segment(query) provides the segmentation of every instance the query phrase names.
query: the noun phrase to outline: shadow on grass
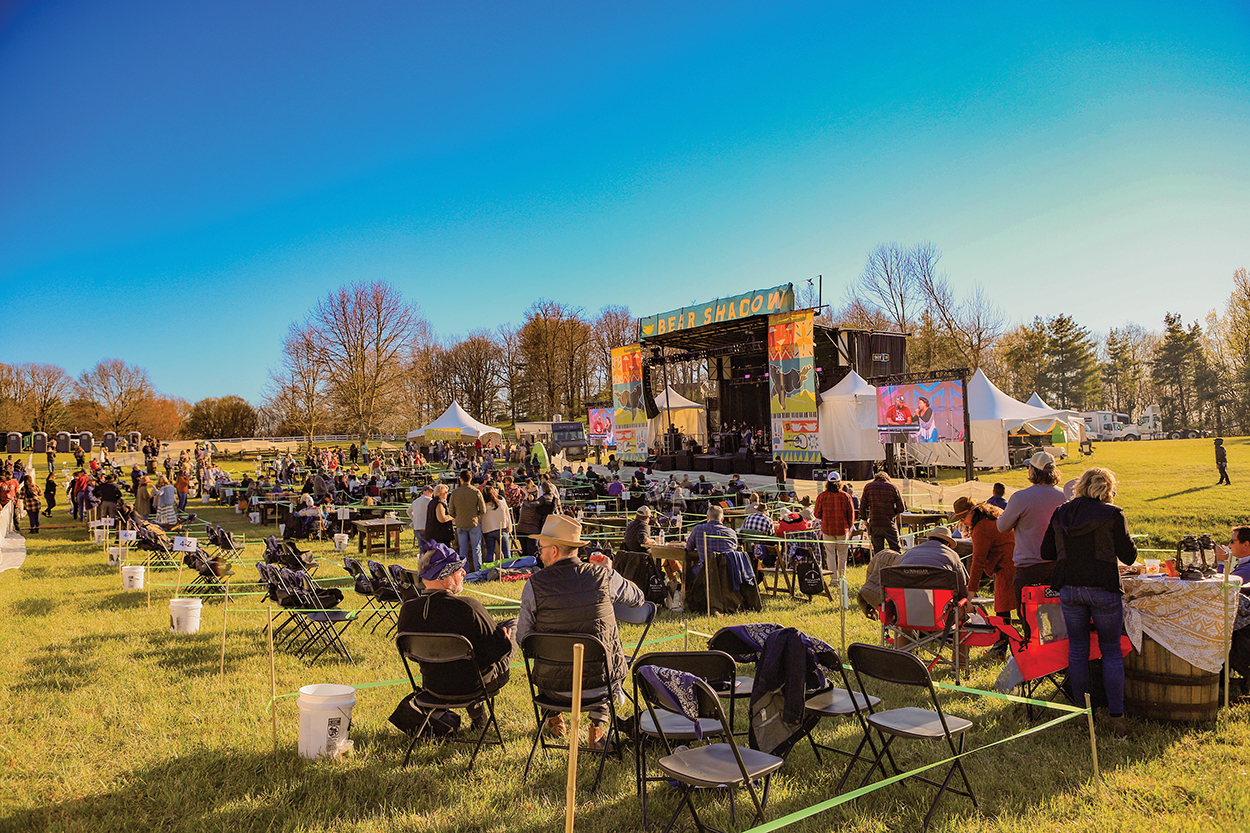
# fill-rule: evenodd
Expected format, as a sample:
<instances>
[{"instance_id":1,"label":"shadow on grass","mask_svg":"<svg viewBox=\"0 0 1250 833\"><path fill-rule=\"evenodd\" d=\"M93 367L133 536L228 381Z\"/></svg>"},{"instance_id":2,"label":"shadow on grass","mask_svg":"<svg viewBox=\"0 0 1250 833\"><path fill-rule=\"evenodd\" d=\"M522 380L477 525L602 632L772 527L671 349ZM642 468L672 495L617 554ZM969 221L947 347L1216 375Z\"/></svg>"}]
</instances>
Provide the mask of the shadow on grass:
<instances>
[{"instance_id":1,"label":"shadow on grass","mask_svg":"<svg viewBox=\"0 0 1250 833\"><path fill-rule=\"evenodd\" d=\"M99 611L112 611L129 610L146 607L148 602L146 593L133 591L119 591L105 596L91 604L89 608Z\"/></svg>"},{"instance_id":2,"label":"shadow on grass","mask_svg":"<svg viewBox=\"0 0 1250 833\"><path fill-rule=\"evenodd\" d=\"M94 635L75 638L66 643L56 643L46 646L28 659L21 676L30 678L14 685L12 689L15 693L34 694L74 691L97 682L98 662L92 657L93 649L104 641L121 638L113 635Z\"/></svg>"},{"instance_id":3,"label":"shadow on grass","mask_svg":"<svg viewBox=\"0 0 1250 833\"><path fill-rule=\"evenodd\" d=\"M1169 494L1146 499L1146 503L1161 501L1208 490L1215 488L1214 484L1205 486L1196 487Z\"/></svg>"},{"instance_id":4,"label":"shadow on grass","mask_svg":"<svg viewBox=\"0 0 1250 833\"><path fill-rule=\"evenodd\" d=\"M59 600L49 597L44 598L32 598L15 601L10 606L11 613L16 616L29 617L45 616L56 611L60 604Z\"/></svg>"}]
</instances>

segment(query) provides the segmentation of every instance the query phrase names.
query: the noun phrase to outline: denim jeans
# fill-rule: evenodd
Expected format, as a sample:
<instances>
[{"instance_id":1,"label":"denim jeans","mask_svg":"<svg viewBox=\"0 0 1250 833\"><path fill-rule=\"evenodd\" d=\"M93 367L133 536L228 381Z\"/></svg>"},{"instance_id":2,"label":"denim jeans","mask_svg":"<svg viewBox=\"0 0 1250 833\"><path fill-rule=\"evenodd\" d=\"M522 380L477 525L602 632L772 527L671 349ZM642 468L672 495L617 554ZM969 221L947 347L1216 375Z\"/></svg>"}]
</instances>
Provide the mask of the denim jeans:
<instances>
[{"instance_id":1,"label":"denim jeans","mask_svg":"<svg viewBox=\"0 0 1250 833\"><path fill-rule=\"evenodd\" d=\"M467 572L474 572L479 571L482 563L482 534L480 525L468 528L457 528L457 550L461 556L467 563L465 568Z\"/></svg>"},{"instance_id":2,"label":"denim jeans","mask_svg":"<svg viewBox=\"0 0 1250 833\"><path fill-rule=\"evenodd\" d=\"M496 560L496 552L498 551L500 560L506 560L510 558L509 549L510 545L509 538L505 531L501 529L483 533L482 537L484 554L487 562Z\"/></svg>"},{"instance_id":3,"label":"denim jeans","mask_svg":"<svg viewBox=\"0 0 1250 833\"><path fill-rule=\"evenodd\" d=\"M1096 587L1080 586L1066 586L1060 589L1060 602L1069 641L1069 678L1077 705L1083 708L1085 695L1089 688L1090 621L1094 624L1102 656L1103 681L1110 715L1122 715L1124 710L1124 670L1119 641L1123 632L1122 597L1120 593Z\"/></svg>"}]
</instances>

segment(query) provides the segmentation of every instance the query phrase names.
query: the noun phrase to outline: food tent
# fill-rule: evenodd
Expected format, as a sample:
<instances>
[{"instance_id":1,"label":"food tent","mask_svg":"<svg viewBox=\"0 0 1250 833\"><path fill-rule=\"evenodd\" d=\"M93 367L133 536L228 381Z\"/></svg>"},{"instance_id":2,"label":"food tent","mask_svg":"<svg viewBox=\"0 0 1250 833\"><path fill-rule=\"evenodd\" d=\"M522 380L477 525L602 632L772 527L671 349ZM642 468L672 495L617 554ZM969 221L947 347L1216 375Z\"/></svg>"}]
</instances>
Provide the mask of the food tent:
<instances>
[{"instance_id":1,"label":"food tent","mask_svg":"<svg viewBox=\"0 0 1250 833\"><path fill-rule=\"evenodd\" d=\"M444 413L434 421L421 428L408 432L407 439L421 438L431 441L442 440L481 439L484 444L491 441L502 442L502 435L500 430L480 422L471 417L457 402L453 401Z\"/></svg>"},{"instance_id":2,"label":"food tent","mask_svg":"<svg viewBox=\"0 0 1250 833\"><path fill-rule=\"evenodd\" d=\"M648 421L648 437L653 438L652 443L659 443L671 424L688 437L694 437L702 446L707 444L707 415L706 408L682 396L670 387L666 387L663 393L655 397L655 402L660 414Z\"/></svg>"},{"instance_id":3,"label":"food tent","mask_svg":"<svg viewBox=\"0 0 1250 833\"><path fill-rule=\"evenodd\" d=\"M969 412L975 465L979 468L999 468L1009 466L1008 434L1051 435L1062 434L1065 441L1079 441L1080 426L1074 423L1070 411L1044 409L1020 402L1007 395L991 382L979 368L967 384L967 405ZM963 443L910 443L908 449L921 463L948 466L963 466Z\"/></svg>"},{"instance_id":4,"label":"food tent","mask_svg":"<svg viewBox=\"0 0 1250 833\"><path fill-rule=\"evenodd\" d=\"M852 369L840 382L821 394L818 412L820 450L824 459L841 462L884 459L884 446L878 441L877 424L876 389Z\"/></svg>"}]
</instances>

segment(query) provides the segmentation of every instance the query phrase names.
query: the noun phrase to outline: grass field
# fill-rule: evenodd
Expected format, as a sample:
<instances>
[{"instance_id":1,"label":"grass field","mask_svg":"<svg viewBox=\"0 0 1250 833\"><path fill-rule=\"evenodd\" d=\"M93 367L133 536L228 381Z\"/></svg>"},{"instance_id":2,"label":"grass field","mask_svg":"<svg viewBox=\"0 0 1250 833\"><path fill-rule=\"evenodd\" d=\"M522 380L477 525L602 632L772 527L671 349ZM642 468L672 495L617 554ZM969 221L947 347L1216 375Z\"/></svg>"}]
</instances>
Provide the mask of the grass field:
<instances>
[{"instance_id":1,"label":"grass field","mask_svg":"<svg viewBox=\"0 0 1250 833\"><path fill-rule=\"evenodd\" d=\"M169 635L167 603L175 588L173 573L154 574L151 608L144 592L124 592L116 570L59 507L50 529L30 539L24 568L0 574L0 630L7 652L0 705L8 725L0 736L0 831L252 830L349 831L553 831L563 825L565 756L540 757L527 785L519 783L533 722L521 668L497 701L507 748L485 750L471 778L463 775L468 753L456 745L420 744L407 771L399 768L406 740L385 721L409 684L361 687L353 716L354 753L336 760L303 761L295 753L298 718L293 696L277 703L279 752L274 754L268 713L269 663L260 596L239 595L228 613L224 682L219 674L223 614L221 602L206 603L200 634ZM1238 704L1213 725L1189 730L1132 720L1129 740L1098 736L1105 786L1094 783L1088 732L1082 717L967 758L982 811L953 795L943 800L932 829L969 831L1132 830L1246 830L1250 825L1250 799L1243 787L1250 764L1250 705ZM1223 531L1243 518L1241 496L1250 471L1250 450L1242 439L1229 441L1233 487L1216 487L1210 440L1100 444L1091 462L1109 466L1121 476L1120 500L1134 528L1166 546L1182 533ZM365 686L404 677L392 643L382 635L351 629L346 636L357 663L322 660L312 667L279 650L276 658L277 689L288 694L309 683L334 682ZM930 787L893 786L785 829L871 831L917 829L931 794ZM576 829L614 832L639 828L632 760L611 760L598 794L589 795L590 767L583 763ZM818 764L806 745L796 748L775 781L767 815L772 820L830 797L843 763ZM999 699L945 691L943 705L977 724L968 741L975 747L1011 736L1030 727L1021 707ZM766 599L764 613L749 618L793 625L837 645L839 619L827 601L810 602ZM208 508L208 517L252 538L274 529L250 526L230 509ZM971 686L990 690L1000 665L978 655L971 666ZM849 639L876 642L879 633L873 623L848 613ZM857 731L849 722L820 728L820 736L836 745L852 743ZM343 575L329 544L316 544L322 576ZM903 764L932 761L939 752L914 745L903 748ZM694 618L688 627L707 633L741 618ZM674 806L669 789L654 789L653 820ZM658 619L652 637L681 634L681 618ZM249 593L254 572L242 567L235 590ZM486 592L516 598L520 586L492 584ZM1024 485L1019 472L998 477L1011 486ZM1084 467L1074 460L1064 467L1065 480ZM252 540L246 551L251 561L259 556L260 543ZM415 562L408 537L401 563ZM729 824L728 814L712 813L712 823Z\"/></svg>"}]
</instances>

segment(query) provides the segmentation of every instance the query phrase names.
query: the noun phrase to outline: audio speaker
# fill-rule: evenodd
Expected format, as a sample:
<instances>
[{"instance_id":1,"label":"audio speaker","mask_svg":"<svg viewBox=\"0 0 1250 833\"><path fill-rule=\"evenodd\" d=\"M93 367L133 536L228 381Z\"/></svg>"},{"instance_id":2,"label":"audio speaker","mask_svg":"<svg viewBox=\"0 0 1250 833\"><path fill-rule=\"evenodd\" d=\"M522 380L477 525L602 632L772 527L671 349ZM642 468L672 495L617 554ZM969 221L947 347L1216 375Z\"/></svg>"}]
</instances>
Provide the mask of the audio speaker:
<instances>
[{"instance_id":1,"label":"audio speaker","mask_svg":"<svg viewBox=\"0 0 1250 833\"><path fill-rule=\"evenodd\" d=\"M654 397L652 389L650 369L649 365L644 362L642 366L642 375L643 401L646 413L648 419L655 419L659 414L659 410Z\"/></svg>"}]
</instances>

